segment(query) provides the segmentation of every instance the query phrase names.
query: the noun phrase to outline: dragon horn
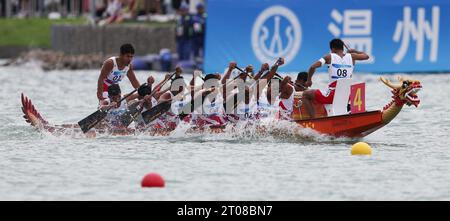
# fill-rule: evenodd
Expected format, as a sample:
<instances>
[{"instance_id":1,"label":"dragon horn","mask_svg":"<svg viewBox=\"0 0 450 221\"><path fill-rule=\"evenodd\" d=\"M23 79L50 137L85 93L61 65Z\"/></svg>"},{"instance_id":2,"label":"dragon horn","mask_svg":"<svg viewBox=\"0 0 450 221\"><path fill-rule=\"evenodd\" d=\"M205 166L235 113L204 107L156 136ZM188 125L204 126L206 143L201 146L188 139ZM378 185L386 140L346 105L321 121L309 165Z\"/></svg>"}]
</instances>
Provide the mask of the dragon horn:
<instances>
[{"instance_id":1,"label":"dragon horn","mask_svg":"<svg viewBox=\"0 0 450 221\"><path fill-rule=\"evenodd\" d=\"M387 79L383 77L380 77L380 82L381 80L384 84L393 89L397 89L401 87L401 84L397 85L392 83L392 82Z\"/></svg>"},{"instance_id":2,"label":"dragon horn","mask_svg":"<svg viewBox=\"0 0 450 221\"><path fill-rule=\"evenodd\" d=\"M407 79L403 77L399 76L398 79L400 83L405 82L403 81L416 82L421 82L415 79L407 78Z\"/></svg>"}]
</instances>

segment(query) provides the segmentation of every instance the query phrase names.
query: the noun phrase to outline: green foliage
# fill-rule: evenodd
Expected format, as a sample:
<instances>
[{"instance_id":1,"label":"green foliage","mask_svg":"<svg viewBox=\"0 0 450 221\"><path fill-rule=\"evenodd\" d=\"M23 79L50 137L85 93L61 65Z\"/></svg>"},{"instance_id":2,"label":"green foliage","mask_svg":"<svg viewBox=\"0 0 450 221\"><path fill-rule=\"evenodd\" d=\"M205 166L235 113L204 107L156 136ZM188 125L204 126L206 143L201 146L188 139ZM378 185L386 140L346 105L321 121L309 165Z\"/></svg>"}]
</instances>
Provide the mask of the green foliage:
<instances>
[{"instance_id":1,"label":"green foliage","mask_svg":"<svg viewBox=\"0 0 450 221\"><path fill-rule=\"evenodd\" d=\"M50 47L50 43L51 27L54 24L83 24L87 21L83 18L61 19L57 20L53 20L37 18L32 18L30 19L0 19L0 46L17 46L38 47L42 47L46 48Z\"/></svg>"}]
</instances>

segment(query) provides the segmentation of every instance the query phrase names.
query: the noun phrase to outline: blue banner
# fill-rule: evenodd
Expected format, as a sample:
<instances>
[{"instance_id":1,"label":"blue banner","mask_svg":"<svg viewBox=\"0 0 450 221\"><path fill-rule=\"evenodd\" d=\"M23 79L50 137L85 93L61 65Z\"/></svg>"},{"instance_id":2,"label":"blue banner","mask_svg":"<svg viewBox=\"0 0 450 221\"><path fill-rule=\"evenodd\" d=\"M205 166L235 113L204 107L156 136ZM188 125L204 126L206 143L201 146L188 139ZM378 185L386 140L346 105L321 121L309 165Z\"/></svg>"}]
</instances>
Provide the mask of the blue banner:
<instances>
[{"instance_id":1,"label":"blue banner","mask_svg":"<svg viewBox=\"0 0 450 221\"><path fill-rule=\"evenodd\" d=\"M230 61L237 61L241 67L252 63L257 69L261 63L267 62L271 64L279 57L285 57L286 63L282 70L292 72L305 71L316 61L329 52L329 41L334 38L340 38L352 48L367 52L370 56L370 60L357 63L355 71L380 73L389 72L441 72L450 70L450 0L379 0L375 1L357 0L313 0L209 0L207 8L208 14L205 53L205 72L222 72Z\"/></svg>"}]
</instances>

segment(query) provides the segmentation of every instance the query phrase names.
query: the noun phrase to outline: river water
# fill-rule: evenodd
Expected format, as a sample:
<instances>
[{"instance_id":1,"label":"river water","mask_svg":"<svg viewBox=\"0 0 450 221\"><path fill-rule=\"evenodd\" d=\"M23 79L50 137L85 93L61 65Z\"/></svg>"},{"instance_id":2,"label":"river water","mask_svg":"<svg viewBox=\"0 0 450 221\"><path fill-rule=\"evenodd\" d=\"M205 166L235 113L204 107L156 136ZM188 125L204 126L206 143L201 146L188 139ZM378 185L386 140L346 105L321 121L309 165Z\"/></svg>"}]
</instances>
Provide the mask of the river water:
<instances>
[{"instance_id":1,"label":"river water","mask_svg":"<svg viewBox=\"0 0 450 221\"><path fill-rule=\"evenodd\" d=\"M387 126L360 140L369 143L373 149L372 156L350 156L351 145L359 140L325 137L306 130L290 136L274 137L262 136L251 130L216 134L184 134L183 129L177 130L168 137L132 136L119 137L101 136L94 139L68 136L56 136L40 133L27 124L22 118L20 96L22 92L29 97L45 119L56 124L76 122L96 110L96 82L99 70L43 72L34 63L19 67L0 67L0 200L450 200L450 97L450 77L446 74L421 74L408 76L422 82L423 90L418 93L421 103L419 107L407 107ZM366 101L368 110L380 109L390 101L390 92L378 79L379 75L355 74L355 80L366 82ZM166 188L140 188L140 182L144 175L151 172L159 173L166 181ZM326 87L326 74L316 74L314 78L315 87ZM162 74L146 72L137 72L138 79L143 82L150 73L161 80ZM277 124L278 128L289 131L293 124ZM121 88L124 92L132 90L127 79ZM397 75L386 75L391 80Z\"/></svg>"}]
</instances>

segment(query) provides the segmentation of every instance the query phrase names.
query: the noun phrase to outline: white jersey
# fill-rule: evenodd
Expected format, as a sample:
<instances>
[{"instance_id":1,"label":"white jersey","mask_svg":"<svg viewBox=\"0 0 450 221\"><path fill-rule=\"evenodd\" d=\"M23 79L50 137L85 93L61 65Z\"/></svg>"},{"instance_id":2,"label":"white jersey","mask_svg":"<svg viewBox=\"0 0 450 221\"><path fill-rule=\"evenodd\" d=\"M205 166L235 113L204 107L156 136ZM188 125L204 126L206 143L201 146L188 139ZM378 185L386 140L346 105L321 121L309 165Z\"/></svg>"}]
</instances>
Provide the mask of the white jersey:
<instances>
[{"instance_id":1,"label":"white jersey","mask_svg":"<svg viewBox=\"0 0 450 221\"><path fill-rule=\"evenodd\" d=\"M206 96L204 101L202 105L203 111L203 113L201 114L208 115L224 114L224 110L223 103L224 103L222 95L219 93L214 98Z\"/></svg>"},{"instance_id":2,"label":"white jersey","mask_svg":"<svg viewBox=\"0 0 450 221\"><path fill-rule=\"evenodd\" d=\"M183 91L174 96L171 91L170 93L172 100L171 107L171 111L176 114L180 114L183 110L184 107L191 101L190 96L184 97L182 96L184 95L186 91Z\"/></svg>"},{"instance_id":3,"label":"white jersey","mask_svg":"<svg viewBox=\"0 0 450 221\"><path fill-rule=\"evenodd\" d=\"M192 121L195 125L200 127L207 126L219 126L223 125L227 122L225 114L224 102L221 92L214 97L210 96L211 95L206 96L203 102L201 110L195 110L192 116ZM200 114L199 111L203 111Z\"/></svg>"},{"instance_id":4,"label":"white jersey","mask_svg":"<svg viewBox=\"0 0 450 221\"><path fill-rule=\"evenodd\" d=\"M288 86L292 87L293 92L291 94L289 98L285 99L280 98L279 107L280 105L281 109L286 111L290 113L291 113L293 109L294 95L295 90L294 86L288 85Z\"/></svg>"},{"instance_id":5,"label":"white jersey","mask_svg":"<svg viewBox=\"0 0 450 221\"><path fill-rule=\"evenodd\" d=\"M262 93L262 94L259 99L257 105L257 113L260 118L268 117L272 115L278 110L278 106L277 105L279 102L279 98L277 95L276 97L273 104L276 104L274 105L273 105L268 101L267 96L267 88L265 88Z\"/></svg>"},{"instance_id":6,"label":"white jersey","mask_svg":"<svg viewBox=\"0 0 450 221\"><path fill-rule=\"evenodd\" d=\"M352 78L353 70L354 68L353 61L352 57L350 53L345 54L342 58L338 55L334 53L331 53L331 62L328 68L329 78L329 84L330 84L342 78Z\"/></svg>"},{"instance_id":7,"label":"white jersey","mask_svg":"<svg viewBox=\"0 0 450 221\"><path fill-rule=\"evenodd\" d=\"M105 84L109 86L113 84L119 84L126 74L127 74L130 67L130 65L126 66L121 70L119 70L116 57L112 57L108 59L110 59L112 60L114 65L112 70L108 75L104 81Z\"/></svg>"},{"instance_id":8,"label":"white jersey","mask_svg":"<svg viewBox=\"0 0 450 221\"><path fill-rule=\"evenodd\" d=\"M127 104L126 100L123 100L118 108L111 108L108 112L107 116L105 118L109 125L114 126L116 127L121 125L120 118L120 116L124 114L127 110ZM110 104L111 100L107 99L108 104Z\"/></svg>"},{"instance_id":9,"label":"white jersey","mask_svg":"<svg viewBox=\"0 0 450 221\"><path fill-rule=\"evenodd\" d=\"M254 99L251 99L249 103L250 104L245 104L245 102L244 101L239 103L236 108L237 113L237 117L238 115L240 119L253 118L253 117L257 112L257 103L252 100Z\"/></svg>"}]
</instances>

